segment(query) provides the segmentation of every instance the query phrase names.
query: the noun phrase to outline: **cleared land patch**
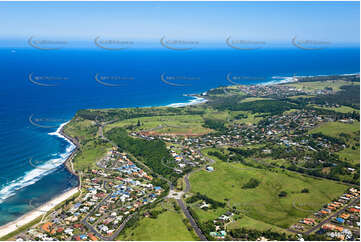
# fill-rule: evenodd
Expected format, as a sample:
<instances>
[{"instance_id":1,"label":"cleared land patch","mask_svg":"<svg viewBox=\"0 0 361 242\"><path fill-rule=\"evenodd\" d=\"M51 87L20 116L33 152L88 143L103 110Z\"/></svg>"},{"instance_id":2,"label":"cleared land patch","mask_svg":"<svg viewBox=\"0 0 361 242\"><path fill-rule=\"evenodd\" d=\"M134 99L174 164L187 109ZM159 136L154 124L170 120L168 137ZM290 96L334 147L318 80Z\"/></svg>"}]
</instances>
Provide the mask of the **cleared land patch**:
<instances>
[{"instance_id":1,"label":"cleared land patch","mask_svg":"<svg viewBox=\"0 0 361 242\"><path fill-rule=\"evenodd\" d=\"M96 141L89 141L89 142L85 144L79 152L78 152L73 161L75 170L82 170L90 168L95 168L96 166L96 162L104 156L108 150L110 150L112 146L110 143L97 144Z\"/></svg>"},{"instance_id":2,"label":"cleared land patch","mask_svg":"<svg viewBox=\"0 0 361 242\"><path fill-rule=\"evenodd\" d=\"M323 179L318 179L306 177L296 173L279 169L266 170L262 169L243 169L248 167L238 163L226 163L212 157L217 162L213 165L216 171L212 172L202 171L194 173L190 176L191 190L194 193L198 192L220 202L227 201L228 207L232 208L234 206L248 217L264 223L282 228L287 228L291 225L310 213L294 208L294 202L306 204L312 204L312 208L315 211L341 194L347 189L347 186L331 181ZM197 214L203 223L211 218L214 219L221 215L225 211L210 210ZM248 182L252 178L256 178L261 182L256 188L250 189L242 189L243 185ZM310 193L300 193L303 188L309 189ZM284 197L279 197L282 190L288 194Z\"/></svg>"},{"instance_id":3,"label":"cleared land patch","mask_svg":"<svg viewBox=\"0 0 361 242\"><path fill-rule=\"evenodd\" d=\"M105 132L115 127L124 127L124 128L132 126L134 131L145 131L154 132L155 134L170 133L178 134L182 133L199 134L204 134L213 131L202 126L204 122L203 118L199 115L173 115L171 116L164 116L144 117L129 119L113 123L105 127Z\"/></svg>"},{"instance_id":4,"label":"cleared land patch","mask_svg":"<svg viewBox=\"0 0 361 242\"><path fill-rule=\"evenodd\" d=\"M147 241L194 241L195 239L192 231L188 231L187 226L183 222L183 215L179 212L168 210L158 215L156 219L150 218L142 218L138 223L135 228L132 228L126 231L117 238L117 240ZM160 204L156 210L161 210Z\"/></svg>"},{"instance_id":5,"label":"cleared land patch","mask_svg":"<svg viewBox=\"0 0 361 242\"><path fill-rule=\"evenodd\" d=\"M84 143L89 140L94 139L98 130L98 127L97 127L95 122L90 120L80 120L82 119L71 122L71 125L66 125L64 128L64 132L72 136L72 137L76 137L79 140Z\"/></svg>"},{"instance_id":6,"label":"cleared land patch","mask_svg":"<svg viewBox=\"0 0 361 242\"><path fill-rule=\"evenodd\" d=\"M359 110L346 106L334 107L326 107L314 105L310 105L310 106L323 109L335 111L335 112L346 113L354 112L354 111L359 113Z\"/></svg>"},{"instance_id":7,"label":"cleared land patch","mask_svg":"<svg viewBox=\"0 0 361 242\"><path fill-rule=\"evenodd\" d=\"M350 82L341 80L330 80L328 81L324 81L308 82L304 82L288 83L285 85L289 86L293 86L293 87L301 89L305 91L312 91L319 90L327 88L332 88L333 91L339 91L341 90L340 87L346 85L350 85ZM359 83L354 83L355 85L359 85Z\"/></svg>"},{"instance_id":8,"label":"cleared land patch","mask_svg":"<svg viewBox=\"0 0 361 242\"><path fill-rule=\"evenodd\" d=\"M262 100L274 100L270 98L255 97L248 97L250 98L246 98L241 101L241 103L248 102L250 102Z\"/></svg>"},{"instance_id":9,"label":"cleared land patch","mask_svg":"<svg viewBox=\"0 0 361 242\"><path fill-rule=\"evenodd\" d=\"M340 155L341 159L352 164L360 164L360 145L359 147L360 124L358 121L354 121L352 124L339 122L330 122L324 123L318 127L310 131L310 133L322 133L322 134L337 138L342 138L346 143L348 147L336 153ZM348 135L346 138L344 134Z\"/></svg>"}]
</instances>

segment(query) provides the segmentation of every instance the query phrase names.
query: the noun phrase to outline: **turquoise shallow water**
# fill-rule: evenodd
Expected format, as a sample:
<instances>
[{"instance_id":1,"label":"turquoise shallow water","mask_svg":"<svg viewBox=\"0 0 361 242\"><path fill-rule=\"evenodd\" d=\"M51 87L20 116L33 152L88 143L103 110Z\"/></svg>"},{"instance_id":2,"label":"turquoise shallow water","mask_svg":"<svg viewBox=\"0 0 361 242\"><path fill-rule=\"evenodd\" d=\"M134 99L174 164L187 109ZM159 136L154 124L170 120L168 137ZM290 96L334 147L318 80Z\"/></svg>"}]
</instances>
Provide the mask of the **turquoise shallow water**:
<instances>
[{"instance_id":1,"label":"turquoise shallow water","mask_svg":"<svg viewBox=\"0 0 361 242\"><path fill-rule=\"evenodd\" d=\"M59 125L71 119L77 110L87 108L129 107L167 105L173 103L184 103L193 99L182 95L202 92L214 87L231 84L226 78L227 74L236 77L241 84L251 84L275 81L294 75L310 75L359 73L359 48L342 48L307 51L295 48L267 49L248 51L239 51L232 49L205 49L180 52L163 49L108 51L93 49L79 49L52 51L42 51L29 48L13 49L1 48L0 53L0 175L0 224L4 224L20 216L63 191L75 186L77 182L76 178L64 169L62 163L70 152L72 148L68 142L55 133ZM37 83L50 84L55 86L35 84ZM161 80L162 76L169 84ZM111 84L106 86L100 82Z\"/></svg>"}]
</instances>

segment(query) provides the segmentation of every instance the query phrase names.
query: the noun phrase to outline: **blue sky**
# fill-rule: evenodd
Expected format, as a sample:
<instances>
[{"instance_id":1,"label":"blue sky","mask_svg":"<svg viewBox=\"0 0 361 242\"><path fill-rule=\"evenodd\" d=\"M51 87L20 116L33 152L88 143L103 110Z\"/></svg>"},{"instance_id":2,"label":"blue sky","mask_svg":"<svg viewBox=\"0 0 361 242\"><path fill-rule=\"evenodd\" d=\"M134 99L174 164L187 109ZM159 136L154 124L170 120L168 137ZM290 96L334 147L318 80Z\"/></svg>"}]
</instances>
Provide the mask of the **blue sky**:
<instances>
[{"instance_id":1,"label":"blue sky","mask_svg":"<svg viewBox=\"0 0 361 242\"><path fill-rule=\"evenodd\" d=\"M119 38L148 41L158 40L162 36L174 38L214 42L219 42L228 37L274 42L288 42L294 35L307 39L330 41L334 43L359 43L360 29L360 7L358 2L243 2L140 2L0 2L0 39L25 39L31 36L39 36L77 40L88 40L98 36L105 36L109 38Z\"/></svg>"}]
</instances>

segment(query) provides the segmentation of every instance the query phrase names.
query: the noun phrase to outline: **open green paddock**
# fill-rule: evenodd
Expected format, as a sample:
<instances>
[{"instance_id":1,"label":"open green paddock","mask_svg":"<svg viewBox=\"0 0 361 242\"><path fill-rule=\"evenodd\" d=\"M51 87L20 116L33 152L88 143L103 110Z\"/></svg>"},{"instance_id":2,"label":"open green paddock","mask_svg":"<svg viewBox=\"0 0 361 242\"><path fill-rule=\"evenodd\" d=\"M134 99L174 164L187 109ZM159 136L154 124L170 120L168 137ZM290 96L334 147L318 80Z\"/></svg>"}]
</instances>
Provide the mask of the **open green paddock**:
<instances>
[{"instance_id":1,"label":"open green paddock","mask_svg":"<svg viewBox=\"0 0 361 242\"><path fill-rule=\"evenodd\" d=\"M226 202L229 208L204 211L200 211L200 209L195 209L199 218L203 222L216 218L234 206L250 219L273 226L277 229L286 228L303 218L315 212L323 206L343 193L348 187L330 180L313 178L307 177L297 173L279 169L265 170L248 167L238 163L226 163L219 160L215 157L211 158L217 161L214 165L215 171L213 172L201 171L194 173L190 176L191 192L195 193L198 192L220 202ZM255 178L261 182L260 185L252 189L242 189L243 185L248 182L251 178ZM281 191L287 192L287 197L278 197ZM300 193L303 188L308 188L309 193ZM239 223L240 227L245 223ZM255 229L257 229L257 223L255 223ZM204 149L204 154L208 151Z\"/></svg>"},{"instance_id":2,"label":"open green paddock","mask_svg":"<svg viewBox=\"0 0 361 242\"><path fill-rule=\"evenodd\" d=\"M158 215L157 219L145 217L142 217L134 227L127 229L118 236L117 240L146 241L192 241L196 240L194 232L187 229L187 227L182 220L185 218L181 211L182 210L175 211L170 204L166 203L165 205L160 204L153 210L160 210L164 208L168 210Z\"/></svg>"},{"instance_id":3,"label":"open green paddock","mask_svg":"<svg viewBox=\"0 0 361 242\"><path fill-rule=\"evenodd\" d=\"M306 91L310 91L321 90L327 88L332 88L334 92L335 91L339 91L342 89L339 87L346 85L351 85L352 83L347 81L339 80L327 80L329 81L325 81L305 82L301 82L289 83L285 84L288 86L292 86ZM353 83L354 85L358 85L359 87L359 83Z\"/></svg>"},{"instance_id":4,"label":"open green paddock","mask_svg":"<svg viewBox=\"0 0 361 242\"><path fill-rule=\"evenodd\" d=\"M206 128L202 126L204 122L203 118L199 115L171 115L169 116L162 116L144 117L138 118L128 119L110 124L105 127L104 131L106 132L113 128L118 127L125 127L133 125L135 127L135 131L153 131L159 133L189 133L187 132L196 133L201 133L201 134L210 132L211 130ZM139 120L141 126L137 126Z\"/></svg>"},{"instance_id":5,"label":"open green paddock","mask_svg":"<svg viewBox=\"0 0 361 242\"><path fill-rule=\"evenodd\" d=\"M324 123L314 129L310 130L309 134L318 133L322 133L322 134L337 138L340 138L342 133L345 134L350 135L350 138L344 139L349 146L342 150L337 153L341 159L352 164L360 164L360 145L359 147L360 124L358 121L354 121L352 124L339 122L330 122Z\"/></svg>"}]
</instances>

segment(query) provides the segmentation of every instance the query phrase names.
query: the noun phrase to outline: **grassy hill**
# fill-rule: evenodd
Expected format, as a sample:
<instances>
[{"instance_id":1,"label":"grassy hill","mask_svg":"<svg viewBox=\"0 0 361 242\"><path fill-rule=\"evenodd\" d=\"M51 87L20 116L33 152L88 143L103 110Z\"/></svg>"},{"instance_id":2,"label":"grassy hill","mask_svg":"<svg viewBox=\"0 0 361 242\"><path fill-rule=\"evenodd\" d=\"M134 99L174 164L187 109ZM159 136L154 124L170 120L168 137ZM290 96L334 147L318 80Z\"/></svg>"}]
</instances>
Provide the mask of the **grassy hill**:
<instances>
[{"instance_id":1,"label":"grassy hill","mask_svg":"<svg viewBox=\"0 0 361 242\"><path fill-rule=\"evenodd\" d=\"M338 152L337 152L342 160L348 162L352 164L360 164L360 145L359 141L360 135L360 124L357 120L351 124L339 122L329 122L325 123L314 129L309 132L312 133L321 133L325 135L337 138L344 140L347 146L346 148Z\"/></svg>"},{"instance_id":2,"label":"grassy hill","mask_svg":"<svg viewBox=\"0 0 361 242\"><path fill-rule=\"evenodd\" d=\"M259 223L269 226L275 226L276 229L287 228L292 224L311 213L296 208L301 204L304 210L312 210L316 211L346 190L347 186L329 180L306 177L296 173L279 169L259 169L248 167L238 163L225 163L212 156L216 163L214 164L215 172L202 171L192 174L190 178L191 186L191 191L194 193L198 192L220 202L227 202L228 208L213 210L209 210L205 212L200 209L194 209L202 222L216 218L233 206L240 210L242 214L246 216L243 220L252 220L255 228L257 229ZM241 188L253 177L260 181L259 185L252 189L245 189ZM282 191L286 192L288 196L282 197L279 196ZM305 188L309 189L308 193L300 192ZM244 222L237 222L240 227Z\"/></svg>"},{"instance_id":3,"label":"grassy hill","mask_svg":"<svg viewBox=\"0 0 361 242\"><path fill-rule=\"evenodd\" d=\"M164 205L161 204L152 210L155 211L163 211L155 218L144 217L139 220L136 225L126 230L125 233L121 233L116 240L147 241L194 241L196 237L192 231L189 231L186 225L183 221L184 217L180 210L176 211L168 204ZM162 210L164 208L168 209L166 211Z\"/></svg>"}]
</instances>

